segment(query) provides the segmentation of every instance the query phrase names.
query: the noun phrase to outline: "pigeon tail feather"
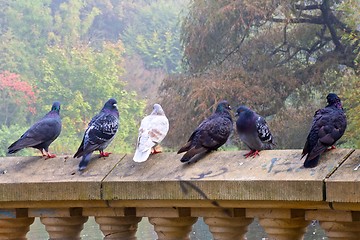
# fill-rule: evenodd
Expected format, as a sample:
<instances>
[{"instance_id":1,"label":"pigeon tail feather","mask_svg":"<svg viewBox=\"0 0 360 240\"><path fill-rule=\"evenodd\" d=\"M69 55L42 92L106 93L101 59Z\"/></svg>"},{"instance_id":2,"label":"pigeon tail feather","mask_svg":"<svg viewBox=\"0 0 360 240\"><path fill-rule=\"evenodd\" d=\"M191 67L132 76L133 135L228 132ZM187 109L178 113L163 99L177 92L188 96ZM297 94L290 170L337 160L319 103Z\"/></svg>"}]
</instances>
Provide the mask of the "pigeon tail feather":
<instances>
[{"instance_id":1,"label":"pigeon tail feather","mask_svg":"<svg viewBox=\"0 0 360 240\"><path fill-rule=\"evenodd\" d=\"M9 148L8 150L8 154L12 154L17 152L21 150L22 149L17 149L13 148L11 149Z\"/></svg>"},{"instance_id":2,"label":"pigeon tail feather","mask_svg":"<svg viewBox=\"0 0 360 240\"><path fill-rule=\"evenodd\" d=\"M141 151L137 150L136 149L133 159L135 162L145 162L148 158L149 157L151 152L151 148L145 151Z\"/></svg>"},{"instance_id":3,"label":"pigeon tail feather","mask_svg":"<svg viewBox=\"0 0 360 240\"><path fill-rule=\"evenodd\" d=\"M182 162L187 162L191 160L194 156L200 154L200 153L204 153L208 151L209 150L203 147L199 147L201 148L193 148L188 151L184 155L180 160Z\"/></svg>"},{"instance_id":4,"label":"pigeon tail feather","mask_svg":"<svg viewBox=\"0 0 360 240\"><path fill-rule=\"evenodd\" d=\"M318 156L312 159L308 159L308 157L304 162L304 167L307 168L313 168L317 166L320 158L320 155L318 155Z\"/></svg>"},{"instance_id":5,"label":"pigeon tail feather","mask_svg":"<svg viewBox=\"0 0 360 240\"><path fill-rule=\"evenodd\" d=\"M25 137L26 138L21 138L19 139L8 147L8 153L10 154L15 153L27 147L34 147L41 143L41 141L38 141L34 139Z\"/></svg>"},{"instance_id":6,"label":"pigeon tail feather","mask_svg":"<svg viewBox=\"0 0 360 240\"><path fill-rule=\"evenodd\" d=\"M189 150L191 146L191 141L190 141L180 149L178 150L177 154L184 152Z\"/></svg>"},{"instance_id":7,"label":"pigeon tail feather","mask_svg":"<svg viewBox=\"0 0 360 240\"><path fill-rule=\"evenodd\" d=\"M88 153L87 155L84 155L80 163L79 162L79 167L78 169L79 171L83 171L87 166L90 161L90 160L92 153Z\"/></svg>"}]
</instances>

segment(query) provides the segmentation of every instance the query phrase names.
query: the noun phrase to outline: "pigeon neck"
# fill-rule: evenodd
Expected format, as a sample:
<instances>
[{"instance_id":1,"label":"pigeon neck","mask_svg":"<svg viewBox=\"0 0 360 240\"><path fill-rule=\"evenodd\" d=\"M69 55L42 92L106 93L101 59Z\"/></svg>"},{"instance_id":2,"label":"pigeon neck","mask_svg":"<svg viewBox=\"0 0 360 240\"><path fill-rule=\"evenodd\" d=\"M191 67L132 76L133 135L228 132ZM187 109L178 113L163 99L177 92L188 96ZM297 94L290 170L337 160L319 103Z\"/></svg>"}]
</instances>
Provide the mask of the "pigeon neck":
<instances>
[{"instance_id":1,"label":"pigeon neck","mask_svg":"<svg viewBox=\"0 0 360 240\"><path fill-rule=\"evenodd\" d=\"M119 115L118 111L111 110L106 108L103 108L101 112L108 114L109 114L119 117Z\"/></svg>"},{"instance_id":2,"label":"pigeon neck","mask_svg":"<svg viewBox=\"0 0 360 240\"><path fill-rule=\"evenodd\" d=\"M154 111L156 110L152 111L151 115L160 115L158 116L164 115L164 112L162 111Z\"/></svg>"},{"instance_id":3,"label":"pigeon neck","mask_svg":"<svg viewBox=\"0 0 360 240\"><path fill-rule=\"evenodd\" d=\"M59 115L59 110L52 110L46 115L51 115L49 116L55 115Z\"/></svg>"},{"instance_id":4,"label":"pigeon neck","mask_svg":"<svg viewBox=\"0 0 360 240\"><path fill-rule=\"evenodd\" d=\"M220 115L231 120L232 123L232 118L230 112L228 110L224 109L224 110L218 112L217 110L215 113L215 114Z\"/></svg>"},{"instance_id":5,"label":"pigeon neck","mask_svg":"<svg viewBox=\"0 0 360 240\"><path fill-rule=\"evenodd\" d=\"M338 102L332 103L327 105L326 107L333 107L339 109L343 109L341 102L337 101Z\"/></svg>"}]
</instances>

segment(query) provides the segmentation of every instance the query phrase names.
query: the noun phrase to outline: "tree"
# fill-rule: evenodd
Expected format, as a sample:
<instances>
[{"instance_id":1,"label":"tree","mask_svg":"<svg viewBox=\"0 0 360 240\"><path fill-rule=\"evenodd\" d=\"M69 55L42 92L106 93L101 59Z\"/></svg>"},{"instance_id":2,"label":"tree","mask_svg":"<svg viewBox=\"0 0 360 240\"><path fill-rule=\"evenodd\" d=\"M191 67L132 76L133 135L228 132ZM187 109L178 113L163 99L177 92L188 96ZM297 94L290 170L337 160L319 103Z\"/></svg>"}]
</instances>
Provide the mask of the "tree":
<instances>
[{"instance_id":1,"label":"tree","mask_svg":"<svg viewBox=\"0 0 360 240\"><path fill-rule=\"evenodd\" d=\"M276 1L260 0L254 1L238 0L236 1L210 1L210 7L207 7L209 1L192 1L190 11L183 24L182 41L185 48L185 57L193 71L199 71L214 63L220 64L227 58L247 47L249 41L258 40L262 37L271 35L275 32L279 37L265 42L277 41L263 47L264 52L272 55L278 64L285 64L292 60L305 62L312 58L319 60L323 57L335 57L339 58L338 62L354 68L354 56L352 52L354 46L341 40L342 35L352 32L358 35L359 31L344 23L342 14L337 8L338 4L334 1L327 0L319 1Z\"/></svg>"},{"instance_id":2,"label":"tree","mask_svg":"<svg viewBox=\"0 0 360 240\"><path fill-rule=\"evenodd\" d=\"M8 126L12 123L17 122L15 123L21 124L26 123L27 118L33 116L36 112L35 105L36 101L36 97L35 92L32 86L28 82L20 80L20 75L6 71L0 73L0 97L1 101L0 106L0 124Z\"/></svg>"},{"instance_id":3,"label":"tree","mask_svg":"<svg viewBox=\"0 0 360 240\"><path fill-rule=\"evenodd\" d=\"M170 77L164 81L160 90L164 107L170 109L169 118L176 122L168 139L171 146L184 135L188 136L190 130L182 128L180 123L185 121L200 122L204 116L209 114L219 99L227 99L235 107L241 104L246 104L261 114L270 117L277 129L273 129L276 135L282 131L280 121L284 122L293 116L289 112L304 114L292 119L300 124L294 131L306 132L313 112L324 105L323 100L329 91L340 92L336 83L343 73L338 69L342 66L358 70L356 59L358 55L358 41L348 41L342 37L352 33L358 39L359 31L351 25L344 22L344 16L338 8L339 4L347 1L332 1L328 0L318 1L269 1L265 0L249 1L245 0L227 1L191 1L191 6L188 14L183 22L181 38L184 49L184 61L187 65L188 73L174 77ZM301 147L299 143L286 145L291 141L284 135L284 142L277 147ZM313 104L314 94L317 100L322 104ZM302 110L301 106L311 106ZM297 134L287 132L288 136Z\"/></svg>"},{"instance_id":4,"label":"tree","mask_svg":"<svg viewBox=\"0 0 360 240\"><path fill-rule=\"evenodd\" d=\"M144 103L135 99L136 93L124 91L124 83L118 79L124 70L120 67L121 55L124 51L120 43L115 44L105 43L101 52L88 46L81 46L68 49L58 46L48 47L47 53L42 62L42 68L44 71L38 77L43 80L39 84L39 92L44 102L50 102L54 100L59 100L62 104L63 128L61 136L64 140L55 143L55 149L59 152L67 153L75 151L78 144L80 144L84 131L93 116L99 112L108 98L113 97L118 100L118 106L120 114L120 129L113 147L118 152L126 152L133 148L132 142L136 140L137 127L137 123L135 119L139 118L144 107Z\"/></svg>"},{"instance_id":5,"label":"tree","mask_svg":"<svg viewBox=\"0 0 360 240\"><path fill-rule=\"evenodd\" d=\"M19 1L10 1L0 0L1 13L0 38L0 47L1 51L0 66L0 71L9 71L20 74L22 78L31 81L34 79L33 70L39 66L38 57L42 55L46 46L48 33L51 29L52 21L49 8L50 0Z\"/></svg>"},{"instance_id":6,"label":"tree","mask_svg":"<svg viewBox=\"0 0 360 240\"><path fill-rule=\"evenodd\" d=\"M35 88L34 98L24 104L22 101L27 101L26 96L30 92L20 92L19 84L6 86L16 93L16 98L22 99L21 106L16 106L16 115L6 115L8 124L13 123L13 118L24 119L23 124L29 125L36 119L43 116L44 112L48 112L53 101L58 99L62 104L61 114L63 123L63 128L60 138L63 140L54 142L54 151L61 153L73 153L81 141L82 136L87 124L94 115L98 113L107 99L113 97L118 100L120 112L120 130L112 147L117 152L126 152L133 148L132 144L135 140L137 133L137 120L141 114L144 107L144 102L136 100L136 93L124 91L125 83L118 78L123 74L124 70L121 66L123 58L124 49L120 41L100 41L93 45L90 33L95 20L109 3L120 4L120 1L112 1L76 0L72 1L58 0L10 1L0 0L0 6L2 10L0 14L0 46L1 52L0 71L7 71L20 75L23 87L28 82ZM27 105L36 103L33 107L39 111L33 115L25 114ZM3 102L2 106L12 110L13 102ZM4 90L3 94L9 93Z\"/></svg>"},{"instance_id":7,"label":"tree","mask_svg":"<svg viewBox=\"0 0 360 240\"><path fill-rule=\"evenodd\" d=\"M168 73L180 72L181 67L182 50L180 44L179 19L180 21L181 11L184 7L184 2L180 1L174 1L161 0L157 1L138 1L127 5L127 10L128 12L124 18L125 29L120 36L124 43L126 48L130 54L133 53L139 54L143 60L147 68L162 68Z\"/></svg>"},{"instance_id":8,"label":"tree","mask_svg":"<svg viewBox=\"0 0 360 240\"><path fill-rule=\"evenodd\" d=\"M0 156L3 157L7 155L7 148L14 142L19 139L19 138L28 128L29 127L25 127L18 124L13 124L9 126L4 125L0 125ZM24 149L19 152L15 154L17 155L24 156L28 156L34 153L35 151L29 148ZM38 155L38 151L36 151L37 153Z\"/></svg>"},{"instance_id":9,"label":"tree","mask_svg":"<svg viewBox=\"0 0 360 240\"><path fill-rule=\"evenodd\" d=\"M354 50L354 54L356 54L355 63L357 67L357 71L353 71L349 69L342 69L343 73L341 78L339 79L342 84L341 87L342 93L345 99L344 104L346 111L348 119L348 127L344 137L347 141L344 145L348 147L359 148L360 146L360 119L359 114L360 106L360 102L359 98L360 94L360 78L359 74L360 58L360 36L355 32L360 30L360 6L357 1L349 0L340 5L339 4L339 8L344 14L344 22L354 30L348 33L343 36L343 40L355 46Z\"/></svg>"}]
</instances>

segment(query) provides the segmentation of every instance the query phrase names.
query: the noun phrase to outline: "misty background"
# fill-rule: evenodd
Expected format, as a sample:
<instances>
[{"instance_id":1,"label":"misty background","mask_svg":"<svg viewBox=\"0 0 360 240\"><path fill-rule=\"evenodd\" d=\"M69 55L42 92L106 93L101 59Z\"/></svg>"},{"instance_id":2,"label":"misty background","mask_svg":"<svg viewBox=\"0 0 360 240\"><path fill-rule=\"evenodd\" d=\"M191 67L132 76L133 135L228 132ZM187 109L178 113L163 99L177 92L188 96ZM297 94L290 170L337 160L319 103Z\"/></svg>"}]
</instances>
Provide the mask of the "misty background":
<instances>
[{"instance_id":1,"label":"misty background","mask_svg":"<svg viewBox=\"0 0 360 240\"><path fill-rule=\"evenodd\" d=\"M143 116L148 115L154 102L161 103L170 122L170 132L163 142L166 151L175 151L184 142L199 123L212 112L217 102L225 98L234 108L244 104L266 117L277 143L278 148L302 148L315 111L326 105L325 97L330 92L336 92L341 98L348 117L348 130L339 143L341 147L359 147L360 142L359 95L359 57L360 5L357 0L337 1L291 1L246 0L222 1L135 0L131 1L111 0L54 0L10 1L0 0L0 126L0 155L5 156L7 147L14 141L33 123L49 111L53 101L57 100L62 103L61 113L63 128L61 135L49 148L56 154L73 154L80 143L85 128L92 117L99 112L105 101L111 96L119 101L120 128L113 144L109 147L109 151L131 153L135 147L138 127ZM227 145L221 149L238 149L244 147L234 133ZM33 149L24 149L18 155L34 155Z\"/></svg>"}]
</instances>

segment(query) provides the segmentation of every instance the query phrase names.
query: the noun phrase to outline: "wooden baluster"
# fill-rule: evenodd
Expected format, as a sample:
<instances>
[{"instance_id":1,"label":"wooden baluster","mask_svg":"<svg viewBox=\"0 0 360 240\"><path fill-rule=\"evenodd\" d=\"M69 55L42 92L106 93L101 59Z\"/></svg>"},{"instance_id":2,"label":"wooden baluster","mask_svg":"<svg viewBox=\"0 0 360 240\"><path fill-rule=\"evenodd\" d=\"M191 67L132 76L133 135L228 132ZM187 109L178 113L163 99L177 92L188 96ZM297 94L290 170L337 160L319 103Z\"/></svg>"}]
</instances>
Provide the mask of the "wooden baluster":
<instances>
[{"instance_id":1,"label":"wooden baluster","mask_svg":"<svg viewBox=\"0 0 360 240\"><path fill-rule=\"evenodd\" d=\"M320 222L321 227L324 229L329 240L359 240L360 238L360 222Z\"/></svg>"},{"instance_id":2,"label":"wooden baluster","mask_svg":"<svg viewBox=\"0 0 360 240\"><path fill-rule=\"evenodd\" d=\"M213 236L214 240L226 240L241 239L245 239L245 235L248 230L248 225L254 220L251 218L246 218L245 213L245 209L233 209L211 208L192 208L191 215L199 217L202 216L204 217L204 221L209 227L209 229Z\"/></svg>"},{"instance_id":3,"label":"wooden baluster","mask_svg":"<svg viewBox=\"0 0 360 240\"><path fill-rule=\"evenodd\" d=\"M100 228L104 235L104 240L112 239L121 240L135 240L137 239L135 235L137 230L138 224L141 221L142 217L129 216L127 217L95 217L95 221L100 225Z\"/></svg>"},{"instance_id":4,"label":"wooden baluster","mask_svg":"<svg viewBox=\"0 0 360 240\"><path fill-rule=\"evenodd\" d=\"M240 217L230 217L226 218L210 217L204 217L204 221L209 227L209 229L212 234L214 238L214 240L228 240L241 239L245 239L245 234L246 234L248 230L248 225L254 220L250 218Z\"/></svg>"},{"instance_id":5,"label":"wooden baluster","mask_svg":"<svg viewBox=\"0 0 360 240\"><path fill-rule=\"evenodd\" d=\"M71 217L41 217L40 220L45 226L45 228L49 235L49 239L52 240L79 240L81 239L80 234L83 228L84 223L87 221L88 217L78 216L75 216Z\"/></svg>"},{"instance_id":6,"label":"wooden baluster","mask_svg":"<svg viewBox=\"0 0 360 240\"><path fill-rule=\"evenodd\" d=\"M192 229L192 225L197 221L197 217L179 217L175 218L159 217L149 217L149 221L153 226L154 224L154 229L158 236L158 240L190 240L189 235Z\"/></svg>"},{"instance_id":7,"label":"wooden baluster","mask_svg":"<svg viewBox=\"0 0 360 240\"><path fill-rule=\"evenodd\" d=\"M262 226L268 235L269 240L302 240L305 233L306 229L310 222L305 220L305 210L280 209L246 209L246 215L250 217L258 217L260 225Z\"/></svg>"},{"instance_id":8,"label":"wooden baluster","mask_svg":"<svg viewBox=\"0 0 360 240\"><path fill-rule=\"evenodd\" d=\"M34 222L34 218L22 217L24 218L14 218L0 219L0 240L27 240L26 235L30 229L30 225Z\"/></svg>"},{"instance_id":9,"label":"wooden baluster","mask_svg":"<svg viewBox=\"0 0 360 240\"><path fill-rule=\"evenodd\" d=\"M329 240L360 240L360 212L345 211L333 210L310 210L306 212L306 219L316 219L320 221L320 226L324 229Z\"/></svg>"}]
</instances>

